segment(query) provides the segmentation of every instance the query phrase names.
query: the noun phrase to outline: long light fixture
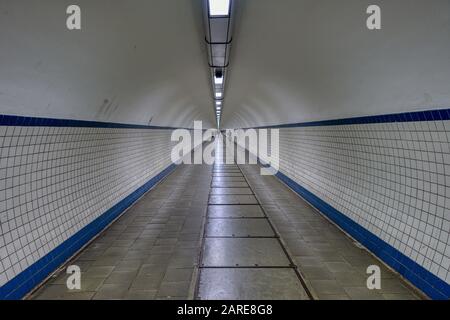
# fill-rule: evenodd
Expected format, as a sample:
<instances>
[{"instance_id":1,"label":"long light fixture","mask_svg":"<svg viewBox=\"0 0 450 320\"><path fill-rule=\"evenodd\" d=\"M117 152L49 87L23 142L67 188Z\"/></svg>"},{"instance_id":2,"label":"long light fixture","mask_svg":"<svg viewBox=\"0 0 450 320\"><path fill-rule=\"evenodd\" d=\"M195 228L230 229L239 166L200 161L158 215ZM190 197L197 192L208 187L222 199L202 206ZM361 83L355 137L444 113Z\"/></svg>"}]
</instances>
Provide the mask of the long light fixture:
<instances>
[{"instance_id":1,"label":"long light fixture","mask_svg":"<svg viewBox=\"0 0 450 320\"><path fill-rule=\"evenodd\" d=\"M204 9L205 38L208 56L208 62L211 72L213 98L216 102L215 106L223 105L225 94L225 86L229 61L232 39L233 13L233 4L234 0L202 0ZM220 104L216 103L220 99Z\"/></svg>"}]
</instances>

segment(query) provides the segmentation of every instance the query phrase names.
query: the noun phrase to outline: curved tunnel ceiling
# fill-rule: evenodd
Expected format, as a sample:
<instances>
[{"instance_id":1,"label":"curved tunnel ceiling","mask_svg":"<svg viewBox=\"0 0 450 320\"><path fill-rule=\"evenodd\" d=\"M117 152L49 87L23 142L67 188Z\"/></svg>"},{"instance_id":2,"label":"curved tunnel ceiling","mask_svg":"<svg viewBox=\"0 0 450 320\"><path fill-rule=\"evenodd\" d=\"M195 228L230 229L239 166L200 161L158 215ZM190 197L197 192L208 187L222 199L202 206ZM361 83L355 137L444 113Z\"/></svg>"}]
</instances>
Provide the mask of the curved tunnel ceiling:
<instances>
[{"instance_id":1,"label":"curved tunnel ceiling","mask_svg":"<svg viewBox=\"0 0 450 320\"><path fill-rule=\"evenodd\" d=\"M222 126L236 128L339 118L437 108L446 108L450 106L450 23L449 18L450 0L379 0L375 1L357 0L338 1L334 0L244 0L237 3L231 67L228 80ZM366 26L366 10L370 4L378 4L382 11L382 30L369 31Z\"/></svg>"},{"instance_id":2,"label":"curved tunnel ceiling","mask_svg":"<svg viewBox=\"0 0 450 320\"><path fill-rule=\"evenodd\" d=\"M376 0L382 9L382 31L370 31L365 27L366 9L373 2L365 0L238 0L229 72L221 127L246 127L446 107L450 106L450 22L448 16L450 0ZM88 0L75 1L82 9L83 31L68 31L65 26L67 6L73 3L67 0L26 1L4 0L0 2L0 113L33 116L92 120L155 125L191 127L193 120L203 120L205 127L216 126L209 71L206 62L201 0L132 0L128 1Z\"/></svg>"},{"instance_id":3,"label":"curved tunnel ceiling","mask_svg":"<svg viewBox=\"0 0 450 320\"><path fill-rule=\"evenodd\" d=\"M134 0L130 1L88 0L76 0L82 11L82 31L69 31L66 27L66 8L74 2L62 0L30 1L3 0L0 4L0 113L5 114L118 122L125 123L192 127L194 119L203 120L205 126L215 126L215 118L212 108L210 86L205 50L201 3L197 0Z\"/></svg>"}]
</instances>

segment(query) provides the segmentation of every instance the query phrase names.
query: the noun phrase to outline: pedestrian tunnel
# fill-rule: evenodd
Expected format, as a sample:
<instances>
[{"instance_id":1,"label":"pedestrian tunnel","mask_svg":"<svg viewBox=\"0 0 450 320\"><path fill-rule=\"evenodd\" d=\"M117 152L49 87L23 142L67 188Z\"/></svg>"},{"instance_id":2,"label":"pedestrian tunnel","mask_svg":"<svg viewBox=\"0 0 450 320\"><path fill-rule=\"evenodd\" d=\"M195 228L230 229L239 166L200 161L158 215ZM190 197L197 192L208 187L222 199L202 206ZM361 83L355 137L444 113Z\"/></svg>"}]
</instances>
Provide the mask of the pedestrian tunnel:
<instances>
[{"instance_id":1,"label":"pedestrian tunnel","mask_svg":"<svg viewBox=\"0 0 450 320\"><path fill-rule=\"evenodd\" d=\"M448 299L450 295L450 101L450 4L449 0L379 0L372 3L358 0L186 0L72 1L61 0L25 1L1 0L0 5L0 300L74 300L395 300Z\"/></svg>"}]
</instances>

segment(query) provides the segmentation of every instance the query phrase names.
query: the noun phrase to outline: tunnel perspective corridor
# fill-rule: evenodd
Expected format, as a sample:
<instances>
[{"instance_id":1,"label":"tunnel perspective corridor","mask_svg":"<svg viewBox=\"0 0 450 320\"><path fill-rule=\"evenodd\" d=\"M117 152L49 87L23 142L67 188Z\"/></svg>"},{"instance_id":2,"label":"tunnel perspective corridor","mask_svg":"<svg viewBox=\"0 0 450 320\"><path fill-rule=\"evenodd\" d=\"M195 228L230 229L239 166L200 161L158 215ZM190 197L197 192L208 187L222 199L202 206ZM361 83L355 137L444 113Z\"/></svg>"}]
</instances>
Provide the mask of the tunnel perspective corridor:
<instances>
[{"instance_id":1,"label":"tunnel perspective corridor","mask_svg":"<svg viewBox=\"0 0 450 320\"><path fill-rule=\"evenodd\" d=\"M341 0L130 0L126 2L101 0L50 0L34 1L0 0L0 300L446 300L450 299L450 9L449 0Z\"/></svg>"},{"instance_id":2,"label":"tunnel perspective corridor","mask_svg":"<svg viewBox=\"0 0 450 320\"><path fill-rule=\"evenodd\" d=\"M66 284L68 275L63 269L32 295L32 299L190 299L239 300L296 299L420 299L420 295L397 275L385 268L383 272L383 290L375 293L366 287L366 266L377 264L377 260L327 220L316 213L313 208L274 178L263 179L256 165L239 166L232 161L223 161L225 156L223 139L216 141L216 163L212 166L183 165L142 198L84 250L68 264L81 266L85 271L82 289L77 291L68 290Z\"/></svg>"}]
</instances>

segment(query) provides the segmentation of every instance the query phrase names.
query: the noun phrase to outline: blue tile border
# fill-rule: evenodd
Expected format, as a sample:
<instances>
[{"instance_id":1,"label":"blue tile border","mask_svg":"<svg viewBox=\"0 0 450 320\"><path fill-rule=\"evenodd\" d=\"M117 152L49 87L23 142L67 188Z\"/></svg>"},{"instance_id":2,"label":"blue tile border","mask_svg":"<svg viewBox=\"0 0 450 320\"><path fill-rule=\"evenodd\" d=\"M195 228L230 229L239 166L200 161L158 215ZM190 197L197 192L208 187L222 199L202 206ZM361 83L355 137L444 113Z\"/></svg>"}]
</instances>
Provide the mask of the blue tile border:
<instances>
[{"instance_id":1,"label":"blue tile border","mask_svg":"<svg viewBox=\"0 0 450 320\"><path fill-rule=\"evenodd\" d=\"M440 109L436 110L432 110L409 112L379 115L348 118L328 120L297 123L273 125L247 128L244 129L266 129L285 128L304 127L327 126L352 125L363 124L398 123L409 122L432 121L441 121L450 120L450 109Z\"/></svg>"},{"instance_id":2,"label":"blue tile border","mask_svg":"<svg viewBox=\"0 0 450 320\"><path fill-rule=\"evenodd\" d=\"M388 265L433 299L442 300L446 300L450 299L450 285L433 274L399 251L363 227L318 197L279 171L276 176L294 191L301 196L317 209L329 218Z\"/></svg>"},{"instance_id":3,"label":"blue tile border","mask_svg":"<svg viewBox=\"0 0 450 320\"><path fill-rule=\"evenodd\" d=\"M0 300L17 300L22 298L44 280L50 274L63 264L86 244L106 227L156 184L169 174L176 168L176 164L172 164L160 173L108 210L57 247L0 288Z\"/></svg>"},{"instance_id":4,"label":"blue tile border","mask_svg":"<svg viewBox=\"0 0 450 320\"><path fill-rule=\"evenodd\" d=\"M129 124L108 122L104 122L84 120L63 119L49 118L30 117L10 115L0 115L0 126L15 126L38 127L69 127L92 128L110 128L133 129L154 129L165 130L184 129L191 130L188 128L183 128L159 126L154 126L133 124Z\"/></svg>"},{"instance_id":5,"label":"blue tile border","mask_svg":"<svg viewBox=\"0 0 450 320\"><path fill-rule=\"evenodd\" d=\"M366 247L388 265L433 299L442 300L446 300L450 299L450 285L381 239L303 187L298 184L280 171L275 175L294 191L305 199L313 206L333 221L354 238ZM421 122L422 121L443 121L450 120L450 109L440 109L436 110L421 111L392 114L339 119L298 123L285 124L247 128L248 129L274 129L304 127L330 126L385 123Z\"/></svg>"}]
</instances>

